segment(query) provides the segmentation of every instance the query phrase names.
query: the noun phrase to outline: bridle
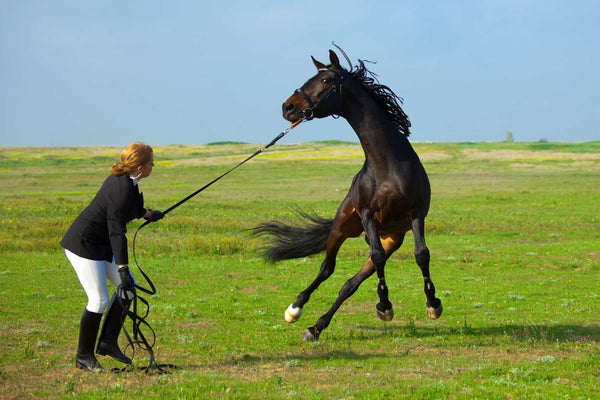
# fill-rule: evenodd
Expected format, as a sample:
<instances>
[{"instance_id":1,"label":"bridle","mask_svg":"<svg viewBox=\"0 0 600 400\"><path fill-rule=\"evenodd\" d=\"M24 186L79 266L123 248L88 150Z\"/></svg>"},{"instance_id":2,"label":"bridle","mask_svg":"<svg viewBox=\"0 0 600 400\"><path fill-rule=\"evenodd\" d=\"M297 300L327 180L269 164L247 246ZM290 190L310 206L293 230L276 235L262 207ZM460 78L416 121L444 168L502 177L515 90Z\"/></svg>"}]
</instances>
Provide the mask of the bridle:
<instances>
[{"instance_id":1,"label":"bridle","mask_svg":"<svg viewBox=\"0 0 600 400\"><path fill-rule=\"evenodd\" d=\"M326 100L334 94L339 93L339 97L338 102L341 103L342 95L342 85L343 81L347 75L348 71L344 69L340 72L335 71L329 68L319 68L318 71L321 72L327 71L331 71L335 73L337 78L333 85L321 98L314 102L311 99L301 87L295 90L294 93L300 93L304 99L308 103L308 107L302 110L303 119L308 121L314 118L314 111L320 103Z\"/></svg>"}]
</instances>

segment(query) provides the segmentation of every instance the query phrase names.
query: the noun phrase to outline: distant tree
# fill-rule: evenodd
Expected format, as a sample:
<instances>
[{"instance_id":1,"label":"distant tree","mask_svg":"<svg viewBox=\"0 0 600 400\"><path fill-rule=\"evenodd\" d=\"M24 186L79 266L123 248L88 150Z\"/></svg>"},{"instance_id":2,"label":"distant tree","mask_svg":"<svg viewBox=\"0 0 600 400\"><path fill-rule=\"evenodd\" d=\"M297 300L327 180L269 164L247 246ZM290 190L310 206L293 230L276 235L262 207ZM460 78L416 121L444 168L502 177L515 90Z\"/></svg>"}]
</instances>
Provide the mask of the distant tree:
<instances>
[{"instance_id":1,"label":"distant tree","mask_svg":"<svg viewBox=\"0 0 600 400\"><path fill-rule=\"evenodd\" d=\"M506 141L509 142L513 142L514 140L513 133L511 131L507 131L506 134Z\"/></svg>"}]
</instances>

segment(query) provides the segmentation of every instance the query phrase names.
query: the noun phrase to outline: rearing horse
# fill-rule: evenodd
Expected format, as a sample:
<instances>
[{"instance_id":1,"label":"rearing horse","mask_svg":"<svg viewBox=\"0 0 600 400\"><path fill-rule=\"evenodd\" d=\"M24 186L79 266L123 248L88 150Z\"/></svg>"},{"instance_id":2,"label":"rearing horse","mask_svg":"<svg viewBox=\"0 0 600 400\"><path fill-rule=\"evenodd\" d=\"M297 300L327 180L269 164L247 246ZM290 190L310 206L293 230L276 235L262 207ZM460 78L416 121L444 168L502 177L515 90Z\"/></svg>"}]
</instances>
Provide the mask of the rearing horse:
<instances>
[{"instance_id":1,"label":"rearing horse","mask_svg":"<svg viewBox=\"0 0 600 400\"><path fill-rule=\"evenodd\" d=\"M376 306L377 316L386 322L393 318L393 308L389 299L384 269L387 260L401 245L407 231L412 230L415 243L414 255L423 276L427 315L433 319L439 318L443 309L440 299L435 297L435 288L430 276L429 266L430 256L424 237L424 223L430 204L430 184L423 166L408 140L410 121L397 102L402 100L388 88L369 76L363 62L352 72L341 67L337 55L330 50L330 65L326 65L312 58L318 72L282 104L283 117L290 122L337 115L345 118L358 136L365 155L365 161L360 171L355 175L348 193L338 209L334 219L325 219L302 213L309 220L305 226L296 227L277 222L264 223L255 228L255 233L271 235L272 242L265 255L271 261L298 258L326 251L326 255L316 278L285 311L285 320L290 323L297 321L312 293L333 274L339 249L347 238L359 236L364 230L366 240L370 247L370 256L358 273L344 284L331 308L303 333L303 341L317 340L343 302L354 293L362 282L376 272L378 280L377 287L379 302Z\"/></svg>"}]
</instances>

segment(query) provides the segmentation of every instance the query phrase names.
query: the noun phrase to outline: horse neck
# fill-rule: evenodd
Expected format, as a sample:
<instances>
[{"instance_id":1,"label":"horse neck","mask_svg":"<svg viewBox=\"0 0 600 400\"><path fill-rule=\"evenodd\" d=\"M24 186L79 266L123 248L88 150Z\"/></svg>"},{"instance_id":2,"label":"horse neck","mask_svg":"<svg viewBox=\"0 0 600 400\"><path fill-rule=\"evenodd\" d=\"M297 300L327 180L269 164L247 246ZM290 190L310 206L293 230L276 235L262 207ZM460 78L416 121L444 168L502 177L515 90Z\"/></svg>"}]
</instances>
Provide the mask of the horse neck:
<instances>
[{"instance_id":1,"label":"horse neck","mask_svg":"<svg viewBox=\"0 0 600 400\"><path fill-rule=\"evenodd\" d=\"M408 157L411 147L407 139L399 133L385 113L360 84L355 83L349 87L344 86L345 93L342 102L342 111L339 115L345 118L354 130L359 139L367 160L372 161L377 165L386 165L390 162L397 161L399 155L403 153Z\"/></svg>"}]
</instances>

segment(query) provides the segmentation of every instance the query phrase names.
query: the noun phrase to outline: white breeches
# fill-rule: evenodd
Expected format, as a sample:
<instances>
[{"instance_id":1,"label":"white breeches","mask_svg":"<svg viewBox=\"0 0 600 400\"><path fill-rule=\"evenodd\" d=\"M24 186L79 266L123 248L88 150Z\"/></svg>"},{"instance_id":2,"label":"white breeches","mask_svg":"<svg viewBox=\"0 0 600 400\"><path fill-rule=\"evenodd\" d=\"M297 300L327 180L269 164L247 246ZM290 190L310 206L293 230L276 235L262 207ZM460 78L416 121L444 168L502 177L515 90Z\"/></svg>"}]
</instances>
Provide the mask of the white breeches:
<instances>
[{"instance_id":1,"label":"white breeches","mask_svg":"<svg viewBox=\"0 0 600 400\"><path fill-rule=\"evenodd\" d=\"M86 309L91 312L102 314L110 300L107 279L109 280L117 287L121 282L120 276L118 270L118 265L113 262L109 262L101 260L90 260L79 256L65 249L65 254L71 263L88 298ZM127 291L126 296L131 299L133 294Z\"/></svg>"}]
</instances>

